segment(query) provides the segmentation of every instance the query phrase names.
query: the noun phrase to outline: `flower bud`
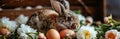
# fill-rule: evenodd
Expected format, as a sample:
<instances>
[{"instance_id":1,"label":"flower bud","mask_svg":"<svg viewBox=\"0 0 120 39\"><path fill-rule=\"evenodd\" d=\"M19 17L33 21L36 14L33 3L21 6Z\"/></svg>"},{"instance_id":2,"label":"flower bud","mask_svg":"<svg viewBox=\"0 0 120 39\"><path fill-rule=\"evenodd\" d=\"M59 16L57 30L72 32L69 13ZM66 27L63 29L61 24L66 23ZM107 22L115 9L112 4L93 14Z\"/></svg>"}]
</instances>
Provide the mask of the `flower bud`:
<instances>
[{"instance_id":1,"label":"flower bud","mask_svg":"<svg viewBox=\"0 0 120 39\"><path fill-rule=\"evenodd\" d=\"M109 18L108 17L104 17L104 22L108 24L109 22Z\"/></svg>"},{"instance_id":2,"label":"flower bud","mask_svg":"<svg viewBox=\"0 0 120 39\"><path fill-rule=\"evenodd\" d=\"M90 26L93 22L93 18L91 17L87 17L86 20L86 21Z\"/></svg>"},{"instance_id":3,"label":"flower bud","mask_svg":"<svg viewBox=\"0 0 120 39\"><path fill-rule=\"evenodd\" d=\"M41 32L38 36L38 38L42 39L46 39L45 35L42 33Z\"/></svg>"}]
</instances>

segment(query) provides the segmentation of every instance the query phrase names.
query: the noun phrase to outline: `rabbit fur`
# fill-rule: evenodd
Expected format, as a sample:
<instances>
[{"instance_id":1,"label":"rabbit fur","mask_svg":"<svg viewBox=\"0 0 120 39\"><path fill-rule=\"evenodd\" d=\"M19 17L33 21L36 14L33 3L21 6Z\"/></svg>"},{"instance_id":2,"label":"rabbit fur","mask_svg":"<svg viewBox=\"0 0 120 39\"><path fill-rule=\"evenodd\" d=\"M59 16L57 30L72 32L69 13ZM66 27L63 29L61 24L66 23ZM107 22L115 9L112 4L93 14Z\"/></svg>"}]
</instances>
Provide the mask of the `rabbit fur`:
<instances>
[{"instance_id":1,"label":"rabbit fur","mask_svg":"<svg viewBox=\"0 0 120 39\"><path fill-rule=\"evenodd\" d=\"M70 7L68 1L64 0L60 1L54 0L50 0L52 8L53 9L48 9L44 8L40 10L35 12L30 18L27 23L27 24L41 32L45 33L50 29L55 29L59 31L63 29L73 29L74 30L75 29L80 25L79 22L78 18L75 13L70 10Z\"/></svg>"}]
</instances>

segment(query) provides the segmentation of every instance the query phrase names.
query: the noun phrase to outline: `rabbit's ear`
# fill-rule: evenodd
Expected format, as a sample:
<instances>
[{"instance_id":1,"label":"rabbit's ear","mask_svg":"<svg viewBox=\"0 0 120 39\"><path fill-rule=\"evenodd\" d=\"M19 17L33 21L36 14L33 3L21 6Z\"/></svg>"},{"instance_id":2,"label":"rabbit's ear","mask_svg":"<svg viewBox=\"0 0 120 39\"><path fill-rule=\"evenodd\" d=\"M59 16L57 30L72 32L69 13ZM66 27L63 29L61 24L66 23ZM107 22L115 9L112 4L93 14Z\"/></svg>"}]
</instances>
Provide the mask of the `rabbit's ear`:
<instances>
[{"instance_id":1,"label":"rabbit's ear","mask_svg":"<svg viewBox=\"0 0 120 39\"><path fill-rule=\"evenodd\" d=\"M60 4L59 6L59 2L55 0L49 0L51 1L51 5L53 9L57 12L61 13L61 9L62 11Z\"/></svg>"},{"instance_id":2,"label":"rabbit's ear","mask_svg":"<svg viewBox=\"0 0 120 39\"><path fill-rule=\"evenodd\" d=\"M53 9L61 15L64 13L65 9L65 7L59 2L55 0L49 0L51 1L51 5Z\"/></svg>"},{"instance_id":3,"label":"rabbit's ear","mask_svg":"<svg viewBox=\"0 0 120 39\"><path fill-rule=\"evenodd\" d=\"M65 9L69 10L70 9L70 5L68 1L66 0L61 0L61 2L65 7Z\"/></svg>"}]
</instances>

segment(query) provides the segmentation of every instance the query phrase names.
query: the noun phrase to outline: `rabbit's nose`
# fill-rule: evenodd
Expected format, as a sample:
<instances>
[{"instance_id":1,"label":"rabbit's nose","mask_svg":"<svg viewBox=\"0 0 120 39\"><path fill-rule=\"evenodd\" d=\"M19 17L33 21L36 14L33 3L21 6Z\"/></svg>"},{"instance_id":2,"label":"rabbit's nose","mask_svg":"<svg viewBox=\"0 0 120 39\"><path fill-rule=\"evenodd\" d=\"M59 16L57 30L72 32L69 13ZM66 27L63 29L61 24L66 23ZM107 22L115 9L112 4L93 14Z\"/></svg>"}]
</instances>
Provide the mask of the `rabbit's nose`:
<instances>
[{"instance_id":1,"label":"rabbit's nose","mask_svg":"<svg viewBox=\"0 0 120 39\"><path fill-rule=\"evenodd\" d=\"M74 20L70 17L67 17L66 20L70 21Z\"/></svg>"}]
</instances>

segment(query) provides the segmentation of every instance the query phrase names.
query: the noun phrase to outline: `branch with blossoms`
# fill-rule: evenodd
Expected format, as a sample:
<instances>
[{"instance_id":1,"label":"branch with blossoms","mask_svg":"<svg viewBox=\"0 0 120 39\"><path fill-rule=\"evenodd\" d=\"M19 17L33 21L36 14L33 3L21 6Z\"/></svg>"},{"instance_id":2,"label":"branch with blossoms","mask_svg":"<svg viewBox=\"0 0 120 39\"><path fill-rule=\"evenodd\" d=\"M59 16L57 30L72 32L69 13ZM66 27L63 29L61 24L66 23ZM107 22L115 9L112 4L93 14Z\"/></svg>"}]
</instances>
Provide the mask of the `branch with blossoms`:
<instances>
[{"instance_id":1,"label":"branch with blossoms","mask_svg":"<svg viewBox=\"0 0 120 39\"><path fill-rule=\"evenodd\" d=\"M102 38L107 39L117 39L119 35L119 32L117 31L120 31L120 22L113 19L112 20L112 15L109 16L104 18L104 22L106 23L100 24L99 23L98 27L96 27L97 32L98 30L97 38L104 39Z\"/></svg>"},{"instance_id":2,"label":"branch with blossoms","mask_svg":"<svg viewBox=\"0 0 120 39\"><path fill-rule=\"evenodd\" d=\"M112 15L109 16L108 17L104 17L104 21L105 23L102 23L100 21L93 21L93 19L91 17L87 17L86 18L84 17L84 21L83 21L83 19L82 20L80 19L80 24L82 25L80 27L78 27L78 29L75 30L77 39L119 39L120 38L120 32L119 31L120 31L120 22L113 19L112 19ZM83 18L78 16L78 18ZM84 23L83 22L84 22ZM92 31L92 32L91 32Z\"/></svg>"}]
</instances>

